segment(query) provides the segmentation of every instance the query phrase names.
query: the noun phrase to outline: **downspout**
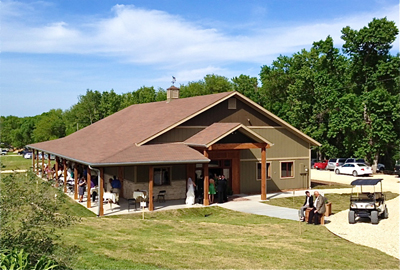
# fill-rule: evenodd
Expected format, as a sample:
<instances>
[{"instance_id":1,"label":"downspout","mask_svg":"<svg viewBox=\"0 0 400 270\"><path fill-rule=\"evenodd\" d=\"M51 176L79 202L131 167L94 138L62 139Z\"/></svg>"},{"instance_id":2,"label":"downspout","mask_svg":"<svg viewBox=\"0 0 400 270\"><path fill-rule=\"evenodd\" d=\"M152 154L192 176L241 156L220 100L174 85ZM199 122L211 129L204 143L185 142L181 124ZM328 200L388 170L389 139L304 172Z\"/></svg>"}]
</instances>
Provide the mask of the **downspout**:
<instances>
[{"instance_id":1,"label":"downspout","mask_svg":"<svg viewBox=\"0 0 400 270\"><path fill-rule=\"evenodd\" d=\"M91 167L91 165L88 165L88 167L92 170L96 171L97 172L98 180L99 190L98 190L100 193L100 182L101 184L100 177L100 170L96 168ZM97 216L100 217L100 203L98 203L98 212ZM100 200L99 194L97 194L97 195Z\"/></svg>"}]
</instances>

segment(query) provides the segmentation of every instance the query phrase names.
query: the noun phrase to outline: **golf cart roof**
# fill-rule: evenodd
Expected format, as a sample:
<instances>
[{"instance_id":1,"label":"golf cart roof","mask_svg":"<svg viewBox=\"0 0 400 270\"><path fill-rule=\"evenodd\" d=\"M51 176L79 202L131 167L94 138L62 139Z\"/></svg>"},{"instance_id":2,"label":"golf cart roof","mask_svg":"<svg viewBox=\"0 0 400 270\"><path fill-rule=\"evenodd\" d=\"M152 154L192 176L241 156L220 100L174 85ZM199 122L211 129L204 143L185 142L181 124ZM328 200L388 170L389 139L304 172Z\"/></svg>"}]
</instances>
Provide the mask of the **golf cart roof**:
<instances>
[{"instance_id":1,"label":"golf cart roof","mask_svg":"<svg viewBox=\"0 0 400 270\"><path fill-rule=\"evenodd\" d=\"M352 187L353 186L362 185L375 185L382 181L384 179L357 179L351 182Z\"/></svg>"}]
</instances>

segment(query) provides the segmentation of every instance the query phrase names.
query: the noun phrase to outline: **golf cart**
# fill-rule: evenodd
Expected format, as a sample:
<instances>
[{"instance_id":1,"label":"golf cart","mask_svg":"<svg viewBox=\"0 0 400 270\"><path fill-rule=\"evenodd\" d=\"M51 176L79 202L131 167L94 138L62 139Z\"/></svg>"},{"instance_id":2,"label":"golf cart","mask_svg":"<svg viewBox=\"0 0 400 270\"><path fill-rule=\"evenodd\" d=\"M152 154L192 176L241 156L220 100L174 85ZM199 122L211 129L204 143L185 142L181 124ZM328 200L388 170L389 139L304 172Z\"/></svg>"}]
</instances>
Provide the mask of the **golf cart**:
<instances>
[{"instance_id":1,"label":"golf cart","mask_svg":"<svg viewBox=\"0 0 400 270\"><path fill-rule=\"evenodd\" d=\"M348 216L348 220L350 224L355 224L357 216L361 218L370 218L372 224L378 224L379 220L378 219L379 215L383 218L388 218L388 211L387 207L385 203L385 197L382 191L382 179L357 179L351 182L352 188L350 199L350 210ZM376 185L380 183L380 191L376 191Z\"/></svg>"}]
</instances>

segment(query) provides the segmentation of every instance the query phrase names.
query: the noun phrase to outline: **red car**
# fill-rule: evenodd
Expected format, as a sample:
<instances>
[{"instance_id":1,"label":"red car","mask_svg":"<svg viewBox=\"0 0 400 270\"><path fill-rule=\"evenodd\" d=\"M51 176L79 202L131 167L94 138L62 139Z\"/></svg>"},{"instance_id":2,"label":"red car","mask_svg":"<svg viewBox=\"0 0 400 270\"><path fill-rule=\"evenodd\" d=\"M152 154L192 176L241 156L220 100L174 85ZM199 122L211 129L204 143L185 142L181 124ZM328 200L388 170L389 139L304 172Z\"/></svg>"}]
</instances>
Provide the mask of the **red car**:
<instances>
[{"instance_id":1,"label":"red car","mask_svg":"<svg viewBox=\"0 0 400 270\"><path fill-rule=\"evenodd\" d=\"M328 164L328 160L324 160L326 161L315 162L314 164L314 168L317 169L322 169L322 170L326 169L326 168Z\"/></svg>"}]
</instances>

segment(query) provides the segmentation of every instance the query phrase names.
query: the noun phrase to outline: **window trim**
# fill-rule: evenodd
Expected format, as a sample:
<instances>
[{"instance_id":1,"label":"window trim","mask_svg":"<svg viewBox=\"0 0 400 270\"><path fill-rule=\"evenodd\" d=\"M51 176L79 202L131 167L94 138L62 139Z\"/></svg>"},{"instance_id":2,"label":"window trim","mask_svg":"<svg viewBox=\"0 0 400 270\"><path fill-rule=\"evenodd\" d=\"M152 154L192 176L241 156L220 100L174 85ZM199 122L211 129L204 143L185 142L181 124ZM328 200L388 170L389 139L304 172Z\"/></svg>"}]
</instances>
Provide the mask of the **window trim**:
<instances>
[{"instance_id":1,"label":"window trim","mask_svg":"<svg viewBox=\"0 0 400 270\"><path fill-rule=\"evenodd\" d=\"M172 166L156 166L154 167L153 168L153 185L156 186L160 187L165 186L171 186L172 178L171 180L172 174ZM167 168L169 172L169 183L167 184L163 184L159 185L155 184L155 179L154 179L155 174L155 170L158 169L164 169Z\"/></svg>"},{"instance_id":2,"label":"window trim","mask_svg":"<svg viewBox=\"0 0 400 270\"><path fill-rule=\"evenodd\" d=\"M272 180L271 169L271 161L268 161L266 162L267 166L267 174L266 179L268 180ZM258 167L259 163L261 166L261 161L257 161L259 162L256 162L256 181L261 181L261 178L258 178ZM261 173L260 171L260 175L261 177ZM269 167L268 165L269 163Z\"/></svg>"},{"instance_id":3,"label":"window trim","mask_svg":"<svg viewBox=\"0 0 400 270\"><path fill-rule=\"evenodd\" d=\"M279 170L280 174L280 179L291 179L295 178L295 161L293 160L287 160L283 161L280 161L280 166ZM292 163L292 176L284 177L282 175L282 163Z\"/></svg>"}]
</instances>

